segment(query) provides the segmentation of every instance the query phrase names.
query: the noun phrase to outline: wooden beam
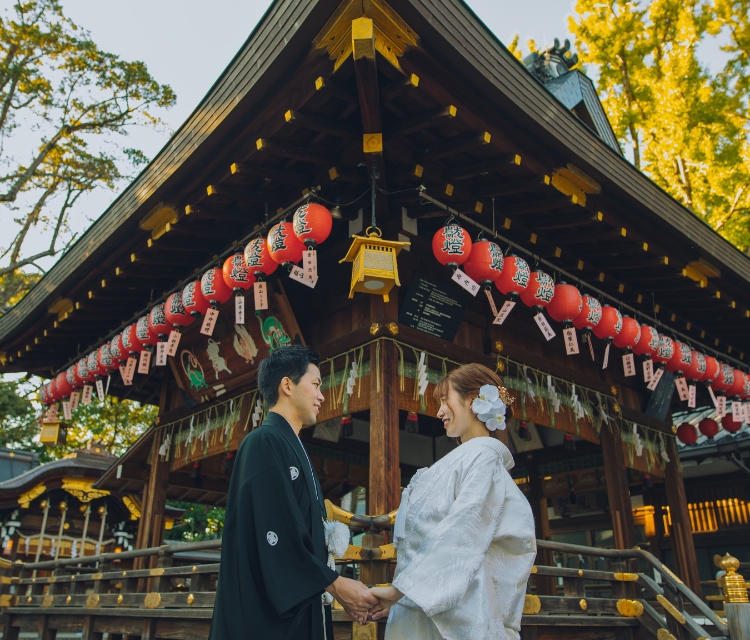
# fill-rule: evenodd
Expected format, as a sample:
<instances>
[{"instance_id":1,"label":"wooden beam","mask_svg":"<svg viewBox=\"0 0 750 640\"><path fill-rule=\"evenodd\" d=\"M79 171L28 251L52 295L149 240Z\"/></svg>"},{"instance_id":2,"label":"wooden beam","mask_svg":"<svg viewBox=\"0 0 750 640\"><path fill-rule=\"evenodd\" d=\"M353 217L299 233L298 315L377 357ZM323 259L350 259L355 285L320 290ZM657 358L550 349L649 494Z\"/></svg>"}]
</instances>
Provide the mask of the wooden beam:
<instances>
[{"instance_id":1,"label":"wooden beam","mask_svg":"<svg viewBox=\"0 0 750 640\"><path fill-rule=\"evenodd\" d=\"M445 175L447 179L462 179L474 177L480 175L485 175L496 172L504 172L510 169L516 169L521 166L522 162L521 156L517 154L513 154L495 159L461 167L456 167L447 171Z\"/></svg>"},{"instance_id":2,"label":"wooden beam","mask_svg":"<svg viewBox=\"0 0 750 640\"><path fill-rule=\"evenodd\" d=\"M243 187L234 187L219 185L208 185L206 191L208 196L213 199L219 199L227 201L246 201L256 199L265 195L257 191L241 188Z\"/></svg>"},{"instance_id":3,"label":"wooden beam","mask_svg":"<svg viewBox=\"0 0 750 640\"><path fill-rule=\"evenodd\" d=\"M635 544L635 532L624 453L622 441L619 428L615 427L604 426L601 430L600 437L604 462L607 492L609 501L609 509L612 520L615 549L631 549Z\"/></svg>"},{"instance_id":4,"label":"wooden beam","mask_svg":"<svg viewBox=\"0 0 750 640\"><path fill-rule=\"evenodd\" d=\"M288 110L285 114L285 122L297 124L304 128L344 138L355 139L361 135L361 131L357 128L341 122L299 112L292 110Z\"/></svg>"},{"instance_id":5,"label":"wooden beam","mask_svg":"<svg viewBox=\"0 0 750 640\"><path fill-rule=\"evenodd\" d=\"M570 197L564 196L556 196L556 197L527 202L508 203L502 202L496 202L496 213L505 216L519 215L564 208L569 207L575 204ZM533 221L529 221L529 223L533 225Z\"/></svg>"},{"instance_id":6,"label":"wooden beam","mask_svg":"<svg viewBox=\"0 0 750 640\"><path fill-rule=\"evenodd\" d=\"M491 142L491 135L486 131L481 133L458 136L437 144L431 148L425 149L424 156L431 159L444 157L450 155L459 154L485 146Z\"/></svg>"},{"instance_id":7,"label":"wooden beam","mask_svg":"<svg viewBox=\"0 0 750 640\"><path fill-rule=\"evenodd\" d=\"M479 188L475 190L475 194L479 197L499 197L542 190L551 184L551 179L549 175L544 175L528 179L519 180L503 183L499 183Z\"/></svg>"},{"instance_id":8,"label":"wooden beam","mask_svg":"<svg viewBox=\"0 0 750 640\"><path fill-rule=\"evenodd\" d=\"M452 105L418 114L401 122L389 131L388 135L404 135L418 131L441 123L442 120L450 120L456 117L457 113L457 108Z\"/></svg>"},{"instance_id":9,"label":"wooden beam","mask_svg":"<svg viewBox=\"0 0 750 640\"><path fill-rule=\"evenodd\" d=\"M268 152L278 156L300 161L313 163L317 163L329 165L333 165L333 154L328 153L284 142L280 142L262 138L258 138L256 142L256 147L258 151Z\"/></svg>"},{"instance_id":10,"label":"wooden beam","mask_svg":"<svg viewBox=\"0 0 750 640\"><path fill-rule=\"evenodd\" d=\"M419 78L416 74L412 73L405 77L394 82L383 89L382 95L384 100L390 101L418 87L419 83Z\"/></svg>"},{"instance_id":11,"label":"wooden beam","mask_svg":"<svg viewBox=\"0 0 750 640\"><path fill-rule=\"evenodd\" d=\"M252 177L255 178L261 178L268 181L277 181L286 184L298 184L303 182L309 177L305 174L273 169L263 166L258 166L240 163L233 163L230 167L230 171L232 175Z\"/></svg>"},{"instance_id":12,"label":"wooden beam","mask_svg":"<svg viewBox=\"0 0 750 640\"><path fill-rule=\"evenodd\" d=\"M563 215L559 214L555 214L551 216L539 216L534 218L533 223L534 230L542 231L562 229L586 226L598 222L594 214L588 211L584 211L576 214L567 213Z\"/></svg>"},{"instance_id":13,"label":"wooden beam","mask_svg":"<svg viewBox=\"0 0 750 640\"><path fill-rule=\"evenodd\" d=\"M341 86L336 82L330 79L320 77L315 80L316 91L324 93L341 100L347 102L354 104L358 104L358 99L356 95Z\"/></svg>"},{"instance_id":14,"label":"wooden beam","mask_svg":"<svg viewBox=\"0 0 750 640\"><path fill-rule=\"evenodd\" d=\"M233 221L246 221L249 216L248 212L243 212L230 209L217 208L209 205L186 205L185 210L186 216L195 216L197 222L205 220L220 220L228 222Z\"/></svg>"}]
</instances>

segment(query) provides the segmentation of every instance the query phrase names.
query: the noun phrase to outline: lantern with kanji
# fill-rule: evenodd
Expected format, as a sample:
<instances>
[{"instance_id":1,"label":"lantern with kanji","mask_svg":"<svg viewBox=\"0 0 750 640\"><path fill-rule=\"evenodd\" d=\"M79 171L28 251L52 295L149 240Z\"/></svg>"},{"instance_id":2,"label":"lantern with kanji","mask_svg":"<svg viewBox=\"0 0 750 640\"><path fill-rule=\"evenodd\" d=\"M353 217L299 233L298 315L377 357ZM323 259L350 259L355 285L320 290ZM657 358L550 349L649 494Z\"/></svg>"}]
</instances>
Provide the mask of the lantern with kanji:
<instances>
[{"instance_id":1,"label":"lantern with kanji","mask_svg":"<svg viewBox=\"0 0 750 640\"><path fill-rule=\"evenodd\" d=\"M47 382L42 385L39 390L39 399L42 404L48 406L53 402L49 394L49 383Z\"/></svg>"},{"instance_id":2,"label":"lantern with kanji","mask_svg":"<svg viewBox=\"0 0 750 640\"><path fill-rule=\"evenodd\" d=\"M711 385L711 389L717 392L723 392L729 389L732 385L734 381L734 374L733 370L729 365L721 363L720 366L718 375Z\"/></svg>"},{"instance_id":3,"label":"lantern with kanji","mask_svg":"<svg viewBox=\"0 0 750 640\"><path fill-rule=\"evenodd\" d=\"M555 287L553 278L545 272L537 270L531 273L527 287L519 293L522 301L526 306L531 307L538 311L547 306L553 299L555 291Z\"/></svg>"},{"instance_id":4,"label":"lantern with kanji","mask_svg":"<svg viewBox=\"0 0 750 640\"><path fill-rule=\"evenodd\" d=\"M76 372L76 366L75 364L68 367L66 371L66 378L68 383L72 389L79 388L82 386L82 382L78 378Z\"/></svg>"},{"instance_id":5,"label":"lantern with kanji","mask_svg":"<svg viewBox=\"0 0 750 640\"><path fill-rule=\"evenodd\" d=\"M134 356L143 351L144 346L138 339L136 333L136 324L131 324L122 331L122 344L125 351L128 356Z\"/></svg>"},{"instance_id":6,"label":"lantern with kanji","mask_svg":"<svg viewBox=\"0 0 750 640\"><path fill-rule=\"evenodd\" d=\"M521 293L528 287L531 275L529 266L525 260L512 254L505 257L503 269L500 276L495 282L497 288L511 299L518 298Z\"/></svg>"},{"instance_id":7,"label":"lantern with kanji","mask_svg":"<svg viewBox=\"0 0 750 640\"><path fill-rule=\"evenodd\" d=\"M601 311L601 317L599 322L592 328L594 334L600 339L610 342L619 334L622 328L622 316L617 308L608 305L603 305Z\"/></svg>"},{"instance_id":8,"label":"lantern with kanji","mask_svg":"<svg viewBox=\"0 0 750 640\"><path fill-rule=\"evenodd\" d=\"M279 264L290 267L302 260L305 246L294 234L293 226L290 222L282 221L273 226L269 231L267 242L269 253L272 259Z\"/></svg>"},{"instance_id":9,"label":"lantern with kanji","mask_svg":"<svg viewBox=\"0 0 750 640\"><path fill-rule=\"evenodd\" d=\"M299 207L295 212L292 223L293 230L296 237L309 249L314 249L328 238L332 230L333 220L330 211L324 206L318 203L308 203Z\"/></svg>"},{"instance_id":10,"label":"lantern with kanji","mask_svg":"<svg viewBox=\"0 0 750 640\"><path fill-rule=\"evenodd\" d=\"M149 313L149 319L148 328L152 338L156 337L157 341L165 341L168 337L173 327L166 317L164 302L154 306Z\"/></svg>"},{"instance_id":11,"label":"lantern with kanji","mask_svg":"<svg viewBox=\"0 0 750 640\"><path fill-rule=\"evenodd\" d=\"M57 375L55 379L56 383L57 392L61 399L69 398L73 390L73 387L70 383L67 378L67 372L62 372Z\"/></svg>"},{"instance_id":12,"label":"lantern with kanji","mask_svg":"<svg viewBox=\"0 0 750 640\"><path fill-rule=\"evenodd\" d=\"M662 364L668 362L672 357L674 353L674 342L670 337L660 334L659 339L659 345L655 352L651 355L654 362Z\"/></svg>"},{"instance_id":13,"label":"lantern with kanji","mask_svg":"<svg viewBox=\"0 0 750 640\"><path fill-rule=\"evenodd\" d=\"M210 305L214 308L230 299L232 295L232 289L225 283L222 270L216 267L205 272L200 280L201 292L205 299L209 301Z\"/></svg>"},{"instance_id":14,"label":"lantern with kanji","mask_svg":"<svg viewBox=\"0 0 750 640\"><path fill-rule=\"evenodd\" d=\"M633 350L640 340L641 336L641 328L638 322L633 318L623 314L622 321L622 326L618 335L614 337L613 342L614 346L629 352Z\"/></svg>"},{"instance_id":15,"label":"lantern with kanji","mask_svg":"<svg viewBox=\"0 0 750 640\"><path fill-rule=\"evenodd\" d=\"M279 265L271 256L266 239L261 237L257 237L249 242L246 246L244 252L244 261L247 268L257 281L261 281L266 277L275 272Z\"/></svg>"},{"instance_id":16,"label":"lantern with kanji","mask_svg":"<svg viewBox=\"0 0 750 640\"><path fill-rule=\"evenodd\" d=\"M573 320L573 325L578 329L583 331L585 337L591 333L592 329L598 325L602 317L602 307L600 303L597 299L586 294L582 296L582 310Z\"/></svg>"},{"instance_id":17,"label":"lantern with kanji","mask_svg":"<svg viewBox=\"0 0 750 640\"><path fill-rule=\"evenodd\" d=\"M185 286L182 292L181 301L185 310L194 317L204 314L210 306L209 302L203 295L201 291L200 281L193 281Z\"/></svg>"},{"instance_id":18,"label":"lantern with kanji","mask_svg":"<svg viewBox=\"0 0 750 640\"><path fill-rule=\"evenodd\" d=\"M706 361L706 370L699 380L701 382L703 382L709 385L715 380L719 373L721 367L719 362L714 357L706 355L705 357Z\"/></svg>"},{"instance_id":19,"label":"lantern with kanji","mask_svg":"<svg viewBox=\"0 0 750 640\"><path fill-rule=\"evenodd\" d=\"M489 286L498 279L502 271L504 262L504 256L502 251L497 244L484 238L480 238L472 244L471 253L462 267L466 274L476 282L485 287Z\"/></svg>"},{"instance_id":20,"label":"lantern with kanji","mask_svg":"<svg viewBox=\"0 0 750 640\"><path fill-rule=\"evenodd\" d=\"M95 379L107 375L107 373L103 366L99 363L98 356L98 350L93 350L87 357L87 363L90 375L93 375Z\"/></svg>"},{"instance_id":21,"label":"lantern with kanji","mask_svg":"<svg viewBox=\"0 0 750 640\"><path fill-rule=\"evenodd\" d=\"M434 256L439 263L450 268L456 268L466 262L469 258L473 248L473 244L468 232L456 223L450 222L435 232L432 241L432 248Z\"/></svg>"},{"instance_id":22,"label":"lantern with kanji","mask_svg":"<svg viewBox=\"0 0 750 640\"><path fill-rule=\"evenodd\" d=\"M712 439L717 435L719 431L719 427L718 423L714 420L710 418L705 418L699 422L698 427L702 435L706 436L707 438Z\"/></svg>"},{"instance_id":23,"label":"lantern with kanji","mask_svg":"<svg viewBox=\"0 0 750 640\"><path fill-rule=\"evenodd\" d=\"M83 384L94 380L94 376L89 371L88 364L88 360L85 356L77 361L76 368L76 375L79 381Z\"/></svg>"},{"instance_id":24,"label":"lantern with kanji","mask_svg":"<svg viewBox=\"0 0 750 640\"><path fill-rule=\"evenodd\" d=\"M552 299L545 309L552 319L563 323L567 326L581 313L583 304L582 297L579 290L575 286L562 282L555 285L554 292Z\"/></svg>"},{"instance_id":25,"label":"lantern with kanji","mask_svg":"<svg viewBox=\"0 0 750 640\"><path fill-rule=\"evenodd\" d=\"M683 373L690 369L692 363L693 351L687 344L679 341L674 341L674 350L671 358L666 362L665 367L668 371L675 373Z\"/></svg>"},{"instance_id":26,"label":"lantern with kanji","mask_svg":"<svg viewBox=\"0 0 750 640\"><path fill-rule=\"evenodd\" d=\"M636 355L642 355L650 358L656 351L660 343L660 337L658 333L653 327L643 324L645 325L641 325L641 336L638 342L631 348Z\"/></svg>"},{"instance_id":27,"label":"lantern with kanji","mask_svg":"<svg viewBox=\"0 0 750 640\"><path fill-rule=\"evenodd\" d=\"M729 433L736 433L741 429L742 425L742 421L734 421L733 418L732 413L727 413L721 420L722 427Z\"/></svg>"},{"instance_id":28,"label":"lantern with kanji","mask_svg":"<svg viewBox=\"0 0 750 640\"><path fill-rule=\"evenodd\" d=\"M690 445L695 444L698 438L698 432L695 426L687 422L680 424L677 428L677 437L683 444Z\"/></svg>"},{"instance_id":29,"label":"lantern with kanji","mask_svg":"<svg viewBox=\"0 0 750 640\"><path fill-rule=\"evenodd\" d=\"M110 353L113 358L118 364L127 360L128 354L123 344L122 339L123 338L122 333L119 333L114 336L110 342Z\"/></svg>"},{"instance_id":30,"label":"lantern with kanji","mask_svg":"<svg viewBox=\"0 0 750 640\"><path fill-rule=\"evenodd\" d=\"M224 263L222 269L223 278L226 285L236 292L240 292L249 289L253 284L255 280L254 276L245 264L243 253L237 253L227 258Z\"/></svg>"},{"instance_id":31,"label":"lantern with kanji","mask_svg":"<svg viewBox=\"0 0 750 640\"><path fill-rule=\"evenodd\" d=\"M746 377L744 373L737 369L733 369L733 381L731 386L726 390L725 395L730 398L740 397L744 394Z\"/></svg>"},{"instance_id":32,"label":"lantern with kanji","mask_svg":"<svg viewBox=\"0 0 750 640\"><path fill-rule=\"evenodd\" d=\"M750 399L750 374L746 374L744 375L745 381L745 385L742 393L741 396L742 399Z\"/></svg>"},{"instance_id":33,"label":"lantern with kanji","mask_svg":"<svg viewBox=\"0 0 750 640\"><path fill-rule=\"evenodd\" d=\"M137 319L135 332L137 339L142 345L147 346L145 345L152 346L158 344L159 340L158 336L152 334L150 330L150 319L148 314Z\"/></svg>"},{"instance_id":34,"label":"lantern with kanji","mask_svg":"<svg viewBox=\"0 0 750 640\"><path fill-rule=\"evenodd\" d=\"M170 295L164 303L164 313L167 320L171 325L177 329L183 328L188 326L194 322L195 317L188 312L183 305L182 300L182 292L177 292Z\"/></svg>"},{"instance_id":35,"label":"lantern with kanji","mask_svg":"<svg viewBox=\"0 0 750 640\"><path fill-rule=\"evenodd\" d=\"M692 353L692 359L690 367L685 371L684 375L687 380L696 381L700 380L706 371L706 357L703 353L693 350Z\"/></svg>"},{"instance_id":36,"label":"lantern with kanji","mask_svg":"<svg viewBox=\"0 0 750 640\"><path fill-rule=\"evenodd\" d=\"M112 356L110 343L105 343L100 346L97 352L97 360L101 368L108 372L118 369L120 363Z\"/></svg>"}]
</instances>

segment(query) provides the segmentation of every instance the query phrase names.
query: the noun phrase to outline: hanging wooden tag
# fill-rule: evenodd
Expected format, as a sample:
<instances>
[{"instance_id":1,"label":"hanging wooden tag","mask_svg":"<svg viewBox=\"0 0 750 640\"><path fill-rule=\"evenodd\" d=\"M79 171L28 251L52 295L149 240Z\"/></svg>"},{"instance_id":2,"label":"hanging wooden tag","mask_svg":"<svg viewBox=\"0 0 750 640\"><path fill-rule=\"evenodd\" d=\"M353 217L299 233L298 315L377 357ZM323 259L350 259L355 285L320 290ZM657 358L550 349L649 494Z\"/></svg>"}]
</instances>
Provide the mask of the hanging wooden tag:
<instances>
[{"instance_id":1,"label":"hanging wooden tag","mask_svg":"<svg viewBox=\"0 0 750 640\"><path fill-rule=\"evenodd\" d=\"M505 320L514 307L516 303L509 300L504 303L499 312L495 318L492 324L502 325Z\"/></svg>"},{"instance_id":2,"label":"hanging wooden tag","mask_svg":"<svg viewBox=\"0 0 750 640\"><path fill-rule=\"evenodd\" d=\"M317 251L311 249L303 252L303 267L308 284L312 288L314 288L318 280L317 261Z\"/></svg>"},{"instance_id":3,"label":"hanging wooden tag","mask_svg":"<svg viewBox=\"0 0 750 640\"><path fill-rule=\"evenodd\" d=\"M579 345L576 331L574 327L564 328L563 332L566 350L567 355L574 355L579 354Z\"/></svg>"},{"instance_id":4,"label":"hanging wooden tag","mask_svg":"<svg viewBox=\"0 0 750 640\"><path fill-rule=\"evenodd\" d=\"M712 400L714 407L718 409L718 400L712 388L709 386L708 388L709 394Z\"/></svg>"},{"instance_id":5,"label":"hanging wooden tag","mask_svg":"<svg viewBox=\"0 0 750 640\"><path fill-rule=\"evenodd\" d=\"M124 385L131 385L133 380L136 369L137 364L137 360L134 356L130 356L127 361L125 367L125 374L123 379Z\"/></svg>"},{"instance_id":6,"label":"hanging wooden tag","mask_svg":"<svg viewBox=\"0 0 750 640\"><path fill-rule=\"evenodd\" d=\"M479 284L477 283L460 269L456 268L451 279L474 296L476 296L480 289Z\"/></svg>"},{"instance_id":7,"label":"hanging wooden tag","mask_svg":"<svg viewBox=\"0 0 750 640\"><path fill-rule=\"evenodd\" d=\"M590 354L593 363L594 360L595 362L595 353L594 351L593 342L590 334L585 334L585 338L588 343Z\"/></svg>"},{"instance_id":8,"label":"hanging wooden tag","mask_svg":"<svg viewBox=\"0 0 750 640\"><path fill-rule=\"evenodd\" d=\"M632 353L627 353L622 356L623 367L624 377L631 377L636 375L635 362L634 358L634 354Z\"/></svg>"},{"instance_id":9,"label":"hanging wooden tag","mask_svg":"<svg viewBox=\"0 0 750 640\"><path fill-rule=\"evenodd\" d=\"M265 282L256 281L253 286L254 294L254 302L256 310L264 310L268 309L267 287L267 283Z\"/></svg>"},{"instance_id":10,"label":"hanging wooden tag","mask_svg":"<svg viewBox=\"0 0 750 640\"><path fill-rule=\"evenodd\" d=\"M652 379L654 374L653 363L652 359L646 359L643 363L643 368L644 382L649 383Z\"/></svg>"},{"instance_id":11,"label":"hanging wooden tag","mask_svg":"<svg viewBox=\"0 0 750 640\"><path fill-rule=\"evenodd\" d=\"M71 394L70 398L71 408L71 412L75 412L78 406L80 399L80 390L75 389Z\"/></svg>"},{"instance_id":12,"label":"hanging wooden tag","mask_svg":"<svg viewBox=\"0 0 750 640\"><path fill-rule=\"evenodd\" d=\"M724 396L717 396L717 405L716 409L717 413L717 417L720 419L727 415L727 398Z\"/></svg>"},{"instance_id":13,"label":"hanging wooden tag","mask_svg":"<svg viewBox=\"0 0 750 640\"><path fill-rule=\"evenodd\" d=\"M664 373L664 369L659 368L654 371L651 379L647 385L647 389L651 391L655 390Z\"/></svg>"},{"instance_id":14,"label":"hanging wooden tag","mask_svg":"<svg viewBox=\"0 0 750 640\"><path fill-rule=\"evenodd\" d=\"M147 349L143 349L145 350L141 351L138 363L138 368L137 370L139 374L148 374L150 366L152 353Z\"/></svg>"},{"instance_id":15,"label":"hanging wooden tag","mask_svg":"<svg viewBox=\"0 0 750 640\"><path fill-rule=\"evenodd\" d=\"M743 408L742 403L734 400L731 404L732 412L732 420L736 422L742 423L744 420L744 412Z\"/></svg>"},{"instance_id":16,"label":"hanging wooden tag","mask_svg":"<svg viewBox=\"0 0 750 640\"><path fill-rule=\"evenodd\" d=\"M108 395L109 387L112 379L111 374L108 373L107 378L107 380L104 392L106 397Z\"/></svg>"},{"instance_id":17,"label":"hanging wooden tag","mask_svg":"<svg viewBox=\"0 0 750 640\"><path fill-rule=\"evenodd\" d=\"M689 385L688 392L688 408L696 408L697 392L696 385Z\"/></svg>"},{"instance_id":18,"label":"hanging wooden tag","mask_svg":"<svg viewBox=\"0 0 750 640\"><path fill-rule=\"evenodd\" d=\"M72 418L71 402L69 401L63 401L62 403L63 407L63 412L65 421L66 420L71 420Z\"/></svg>"},{"instance_id":19,"label":"hanging wooden tag","mask_svg":"<svg viewBox=\"0 0 750 640\"><path fill-rule=\"evenodd\" d=\"M495 318L498 314L497 308L493 297L490 289L485 287L485 293L488 299L493 316Z\"/></svg>"},{"instance_id":20,"label":"hanging wooden tag","mask_svg":"<svg viewBox=\"0 0 750 640\"><path fill-rule=\"evenodd\" d=\"M167 349L168 343L164 342L159 342L156 349L156 353L155 366L167 366Z\"/></svg>"},{"instance_id":21,"label":"hanging wooden tag","mask_svg":"<svg viewBox=\"0 0 750 640\"><path fill-rule=\"evenodd\" d=\"M54 421L57 419L58 413L58 405L56 404L51 404L47 412L47 421Z\"/></svg>"},{"instance_id":22,"label":"hanging wooden tag","mask_svg":"<svg viewBox=\"0 0 750 640\"><path fill-rule=\"evenodd\" d=\"M243 295L236 295L235 298L235 323L239 325L245 325L245 299Z\"/></svg>"},{"instance_id":23,"label":"hanging wooden tag","mask_svg":"<svg viewBox=\"0 0 750 640\"><path fill-rule=\"evenodd\" d=\"M744 417L743 421L749 424L750 424L750 403L743 403Z\"/></svg>"},{"instance_id":24,"label":"hanging wooden tag","mask_svg":"<svg viewBox=\"0 0 750 640\"><path fill-rule=\"evenodd\" d=\"M293 266L289 274L289 278L293 280L297 281L311 288L314 288L316 282L311 282L306 278L305 271L301 268L297 266Z\"/></svg>"},{"instance_id":25,"label":"hanging wooden tag","mask_svg":"<svg viewBox=\"0 0 750 640\"><path fill-rule=\"evenodd\" d=\"M689 393L687 381L683 377L675 378L675 385L677 389L680 401L687 401L689 398Z\"/></svg>"},{"instance_id":26,"label":"hanging wooden tag","mask_svg":"<svg viewBox=\"0 0 750 640\"><path fill-rule=\"evenodd\" d=\"M210 336L212 335L215 328L219 313L220 312L216 309L211 308L206 311L200 332L202 334Z\"/></svg>"},{"instance_id":27,"label":"hanging wooden tag","mask_svg":"<svg viewBox=\"0 0 750 640\"><path fill-rule=\"evenodd\" d=\"M557 335L547 321L546 318L542 312L538 312L534 317L534 319L545 338L548 341L555 337Z\"/></svg>"},{"instance_id":28,"label":"hanging wooden tag","mask_svg":"<svg viewBox=\"0 0 750 640\"><path fill-rule=\"evenodd\" d=\"M602 369L606 369L608 365L608 361L611 344L610 342L607 342L605 349L604 357L603 360Z\"/></svg>"},{"instance_id":29,"label":"hanging wooden tag","mask_svg":"<svg viewBox=\"0 0 750 640\"><path fill-rule=\"evenodd\" d=\"M97 394L99 401L104 401L105 397L104 388L104 384L102 379L97 379L96 382L96 386Z\"/></svg>"},{"instance_id":30,"label":"hanging wooden tag","mask_svg":"<svg viewBox=\"0 0 750 640\"><path fill-rule=\"evenodd\" d=\"M84 405L90 405L92 400L93 392L93 385L84 384L81 402Z\"/></svg>"},{"instance_id":31,"label":"hanging wooden tag","mask_svg":"<svg viewBox=\"0 0 750 640\"><path fill-rule=\"evenodd\" d=\"M167 343L166 351L166 355L172 357L176 356L181 337L181 333L177 331L173 330L170 333Z\"/></svg>"}]
</instances>

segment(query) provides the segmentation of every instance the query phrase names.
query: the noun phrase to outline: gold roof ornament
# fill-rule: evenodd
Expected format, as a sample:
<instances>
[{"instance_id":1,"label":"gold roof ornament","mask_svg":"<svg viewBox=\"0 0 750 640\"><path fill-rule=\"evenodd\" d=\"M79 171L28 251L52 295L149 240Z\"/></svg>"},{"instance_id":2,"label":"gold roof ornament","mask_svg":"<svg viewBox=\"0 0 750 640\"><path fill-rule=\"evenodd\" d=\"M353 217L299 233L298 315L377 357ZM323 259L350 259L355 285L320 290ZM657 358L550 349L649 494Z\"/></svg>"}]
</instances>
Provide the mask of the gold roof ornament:
<instances>
[{"instance_id":1,"label":"gold roof ornament","mask_svg":"<svg viewBox=\"0 0 750 640\"><path fill-rule=\"evenodd\" d=\"M83 503L88 503L95 499L111 495L108 490L95 489L91 487L96 480L93 479L66 477L62 479L62 488Z\"/></svg>"},{"instance_id":2,"label":"gold roof ornament","mask_svg":"<svg viewBox=\"0 0 750 640\"><path fill-rule=\"evenodd\" d=\"M394 241L381 239L382 233L378 227L369 227L366 231L367 236L353 236L353 242L346 255L339 263L353 262L352 278L349 298L352 298L355 292L359 292L382 295L385 302L389 302L389 293L394 286L400 286L397 263L397 256L403 247L412 244L407 241Z\"/></svg>"}]
</instances>

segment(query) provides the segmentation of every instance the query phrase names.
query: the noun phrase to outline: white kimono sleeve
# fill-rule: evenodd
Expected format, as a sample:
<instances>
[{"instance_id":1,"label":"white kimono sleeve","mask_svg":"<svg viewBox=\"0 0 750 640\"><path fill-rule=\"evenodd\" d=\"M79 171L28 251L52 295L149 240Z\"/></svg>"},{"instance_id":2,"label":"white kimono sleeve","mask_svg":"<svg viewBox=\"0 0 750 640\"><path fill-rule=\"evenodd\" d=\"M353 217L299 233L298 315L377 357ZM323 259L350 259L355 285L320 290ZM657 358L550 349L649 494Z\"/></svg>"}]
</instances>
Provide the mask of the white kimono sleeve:
<instances>
[{"instance_id":1,"label":"white kimono sleeve","mask_svg":"<svg viewBox=\"0 0 750 640\"><path fill-rule=\"evenodd\" d=\"M490 455L483 454L474 459L457 489L457 495L446 517L429 532L411 562L394 580L393 585L406 596L404 606L410 606L413 602L430 617L456 607L464 597L471 582L483 563L498 526L505 501L506 483L509 478L508 473L502 473L501 462L494 452Z\"/></svg>"}]
</instances>

